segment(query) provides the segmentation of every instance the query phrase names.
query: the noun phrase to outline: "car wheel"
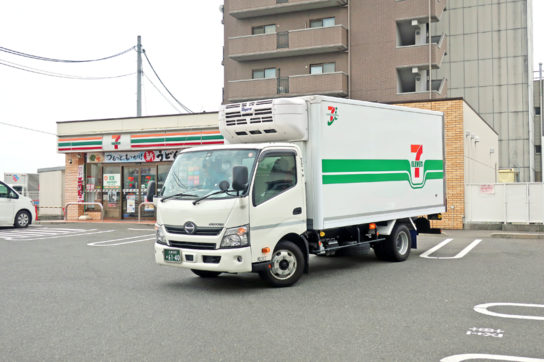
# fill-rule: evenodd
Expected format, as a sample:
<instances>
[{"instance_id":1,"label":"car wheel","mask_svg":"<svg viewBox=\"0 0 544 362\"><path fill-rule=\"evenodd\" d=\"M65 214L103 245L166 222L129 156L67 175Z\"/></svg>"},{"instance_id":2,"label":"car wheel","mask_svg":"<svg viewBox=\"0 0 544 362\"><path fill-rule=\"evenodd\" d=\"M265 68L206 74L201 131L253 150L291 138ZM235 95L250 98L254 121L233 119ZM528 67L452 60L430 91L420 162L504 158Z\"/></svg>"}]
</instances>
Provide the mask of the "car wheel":
<instances>
[{"instance_id":1,"label":"car wheel","mask_svg":"<svg viewBox=\"0 0 544 362\"><path fill-rule=\"evenodd\" d=\"M14 223L15 228L25 228L30 224L31 220L30 213L27 211L19 211L16 215Z\"/></svg>"}]
</instances>

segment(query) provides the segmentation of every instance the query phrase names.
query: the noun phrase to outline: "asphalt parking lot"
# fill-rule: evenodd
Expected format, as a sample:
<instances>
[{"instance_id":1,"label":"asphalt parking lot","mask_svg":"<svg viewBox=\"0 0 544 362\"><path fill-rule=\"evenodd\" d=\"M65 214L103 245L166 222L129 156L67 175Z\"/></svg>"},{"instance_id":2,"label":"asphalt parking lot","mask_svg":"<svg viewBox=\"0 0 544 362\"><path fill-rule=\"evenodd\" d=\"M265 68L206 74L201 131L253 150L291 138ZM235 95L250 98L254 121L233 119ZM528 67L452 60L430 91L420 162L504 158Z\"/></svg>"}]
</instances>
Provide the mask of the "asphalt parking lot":
<instances>
[{"instance_id":1,"label":"asphalt parking lot","mask_svg":"<svg viewBox=\"0 0 544 362\"><path fill-rule=\"evenodd\" d=\"M154 232L151 225L58 223L32 226L25 230L0 228L0 348L2 359L11 361L98 360L125 361L131 360L168 361L182 360L269 361L297 360L304 361L460 361L471 360L544 361L544 240L519 238L509 239L492 237L491 232L461 231L420 237L419 246L405 263L379 262L372 253L345 257L310 257L310 272L291 288L270 288L254 274L223 275L215 279L201 279L184 269L161 267L155 264L153 249Z\"/></svg>"}]
</instances>

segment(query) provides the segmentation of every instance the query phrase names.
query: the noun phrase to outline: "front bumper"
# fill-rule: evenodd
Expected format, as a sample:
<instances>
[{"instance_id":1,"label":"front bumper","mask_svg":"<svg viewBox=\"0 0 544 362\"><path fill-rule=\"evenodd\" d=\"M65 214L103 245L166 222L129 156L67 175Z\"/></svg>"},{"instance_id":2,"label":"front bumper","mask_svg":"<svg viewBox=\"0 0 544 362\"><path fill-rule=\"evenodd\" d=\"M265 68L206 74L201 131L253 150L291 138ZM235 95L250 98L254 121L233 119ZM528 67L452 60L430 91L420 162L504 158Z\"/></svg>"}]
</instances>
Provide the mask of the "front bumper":
<instances>
[{"instance_id":1,"label":"front bumper","mask_svg":"<svg viewBox=\"0 0 544 362\"><path fill-rule=\"evenodd\" d=\"M252 272L251 251L250 247L227 249L201 250L176 248L161 244L155 243L155 260L157 264L184 268L211 271L232 273L245 272ZM181 263L164 262L164 249L181 250Z\"/></svg>"}]
</instances>

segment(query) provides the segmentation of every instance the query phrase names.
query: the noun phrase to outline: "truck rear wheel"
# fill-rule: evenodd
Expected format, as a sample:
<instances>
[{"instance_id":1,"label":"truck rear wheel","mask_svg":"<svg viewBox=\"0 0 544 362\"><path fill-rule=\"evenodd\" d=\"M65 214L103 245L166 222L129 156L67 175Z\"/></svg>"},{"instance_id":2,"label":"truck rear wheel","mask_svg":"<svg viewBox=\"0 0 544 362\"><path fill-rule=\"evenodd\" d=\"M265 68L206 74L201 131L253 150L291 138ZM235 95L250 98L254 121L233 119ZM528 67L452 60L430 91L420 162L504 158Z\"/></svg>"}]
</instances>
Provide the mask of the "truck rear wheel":
<instances>
[{"instance_id":1,"label":"truck rear wheel","mask_svg":"<svg viewBox=\"0 0 544 362\"><path fill-rule=\"evenodd\" d=\"M378 244L374 245L374 252L379 259L391 261L403 261L407 259L411 250L411 235L407 226L403 224L397 224L393 230L392 234L383 241Z\"/></svg>"},{"instance_id":2,"label":"truck rear wheel","mask_svg":"<svg viewBox=\"0 0 544 362\"><path fill-rule=\"evenodd\" d=\"M285 240L279 242L276 247L271 259L269 268L259 274L261 277L275 287L285 287L294 284L301 276L304 270L305 262L303 254L299 247L295 243Z\"/></svg>"},{"instance_id":3,"label":"truck rear wheel","mask_svg":"<svg viewBox=\"0 0 544 362\"><path fill-rule=\"evenodd\" d=\"M220 275L221 273L222 272L207 271L203 270L191 269L192 272L198 276L202 278L214 278Z\"/></svg>"},{"instance_id":4,"label":"truck rear wheel","mask_svg":"<svg viewBox=\"0 0 544 362\"><path fill-rule=\"evenodd\" d=\"M31 219L30 215L28 211L19 211L16 215L14 222L14 226L17 228L26 228L30 223Z\"/></svg>"}]
</instances>

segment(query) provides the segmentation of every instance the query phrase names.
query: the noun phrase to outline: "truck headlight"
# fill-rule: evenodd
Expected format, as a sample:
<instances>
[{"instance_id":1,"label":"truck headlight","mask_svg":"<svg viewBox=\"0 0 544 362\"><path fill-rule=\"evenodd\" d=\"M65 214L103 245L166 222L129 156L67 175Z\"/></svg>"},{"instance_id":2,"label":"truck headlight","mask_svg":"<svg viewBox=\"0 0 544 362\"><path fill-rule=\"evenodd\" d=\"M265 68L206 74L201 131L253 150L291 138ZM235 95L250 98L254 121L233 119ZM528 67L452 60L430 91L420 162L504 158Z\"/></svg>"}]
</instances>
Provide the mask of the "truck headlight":
<instances>
[{"instance_id":1,"label":"truck headlight","mask_svg":"<svg viewBox=\"0 0 544 362\"><path fill-rule=\"evenodd\" d=\"M220 248L234 248L248 246L249 244L249 226L247 225L237 227L233 228L228 228L225 233L221 242Z\"/></svg>"},{"instance_id":2,"label":"truck headlight","mask_svg":"<svg viewBox=\"0 0 544 362\"><path fill-rule=\"evenodd\" d=\"M168 243L162 226L157 224L155 225L156 235L156 241L158 244L167 245L168 245Z\"/></svg>"}]
</instances>

